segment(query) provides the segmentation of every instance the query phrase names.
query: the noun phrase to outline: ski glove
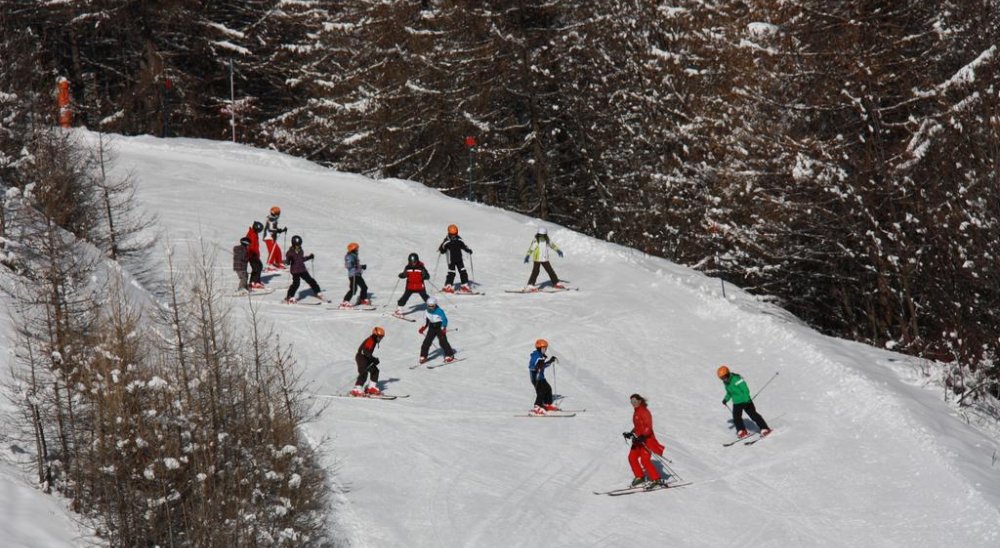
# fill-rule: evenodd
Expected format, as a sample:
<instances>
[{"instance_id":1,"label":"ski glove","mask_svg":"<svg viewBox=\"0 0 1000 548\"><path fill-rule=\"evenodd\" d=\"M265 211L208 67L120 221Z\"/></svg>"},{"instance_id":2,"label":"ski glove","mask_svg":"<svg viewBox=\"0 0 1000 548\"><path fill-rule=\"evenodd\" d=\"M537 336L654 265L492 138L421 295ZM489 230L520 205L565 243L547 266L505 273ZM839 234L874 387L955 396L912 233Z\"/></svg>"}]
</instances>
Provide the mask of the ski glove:
<instances>
[{"instance_id":1,"label":"ski glove","mask_svg":"<svg viewBox=\"0 0 1000 548\"><path fill-rule=\"evenodd\" d=\"M727 401L727 399L723 399L722 402L722 403L725 407L727 404L728 399Z\"/></svg>"},{"instance_id":2,"label":"ski glove","mask_svg":"<svg viewBox=\"0 0 1000 548\"><path fill-rule=\"evenodd\" d=\"M367 266L366 264L362 264L361 266L362 270L366 270Z\"/></svg>"},{"instance_id":3,"label":"ski glove","mask_svg":"<svg viewBox=\"0 0 1000 548\"><path fill-rule=\"evenodd\" d=\"M427 326L426 328L426 325L418 329L418 333L422 335L425 333Z\"/></svg>"},{"instance_id":4,"label":"ski glove","mask_svg":"<svg viewBox=\"0 0 1000 548\"><path fill-rule=\"evenodd\" d=\"M380 362L381 361L377 358L373 357L371 360L371 365L374 366L378 366Z\"/></svg>"},{"instance_id":5,"label":"ski glove","mask_svg":"<svg viewBox=\"0 0 1000 548\"><path fill-rule=\"evenodd\" d=\"M565 255L564 254L561 250L557 250L557 253L560 258L561 258Z\"/></svg>"},{"instance_id":6,"label":"ski glove","mask_svg":"<svg viewBox=\"0 0 1000 548\"><path fill-rule=\"evenodd\" d=\"M634 436L633 434L633 440L635 444L639 445L643 445L645 441L646 438L643 436Z\"/></svg>"},{"instance_id":7,"label":"ski glove","mask_svg":"<svg viewBox=\"0 0 1000 548\"><path fill-rule=\"evenodd\" d=\"M312 260L316 257L315 256L314 254L310 254L309 256L304 259L307 260Z\"/></svg>"},{"instance_id":8,"label":"ski glove","mask_svg":"<svg viewBox=\"0 0 1000 548\"><path fill-rule=\"evenodd\" d=\"M467 250L467 251L470 255L473 254L473 251L470 249Z\"/></svg>"},{"instance_id":9,"label":"ski glove","mask_svg":"<svg viewBox=\"0 0 1000 548\"><path fill-rule=\"evenodd\" d=\"M634 435L632 432L623 432L622 434L623 436L626 440L631 439L635 436Z\"/></svg>"},{"instance_id":10,"label":"ski glove","mask_svg":"<svg viewBox=\"0 0 1000 548\"><path fill-rule=\"evenodd\" d=\"M524 264L528 264L529 262L529 257L527 254L524 258Z\"/></svg>"},{"instance_id":11,"label":"ski glove","mask_svg":"<svg viewBox=\"0 0 1000 548\"><path fill-rule=\"evenodd\" d=\"M398 275L398 278L403 279L406 277L406 273L404 272L403 272Z\"/></svg>"}]
</instances>

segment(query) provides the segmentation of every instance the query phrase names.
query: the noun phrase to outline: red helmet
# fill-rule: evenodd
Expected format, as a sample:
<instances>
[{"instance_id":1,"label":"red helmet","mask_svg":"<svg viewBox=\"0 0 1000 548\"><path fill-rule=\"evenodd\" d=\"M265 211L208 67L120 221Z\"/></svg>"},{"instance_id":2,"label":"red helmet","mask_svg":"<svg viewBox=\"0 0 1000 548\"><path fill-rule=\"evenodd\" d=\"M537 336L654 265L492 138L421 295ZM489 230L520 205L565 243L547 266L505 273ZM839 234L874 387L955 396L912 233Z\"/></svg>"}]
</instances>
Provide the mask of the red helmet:
<instances>
[{"instance_id":1,"label":"red helmet","mask_svg":"<svg viewBox=\"0 0 1000 548\"><path fill-rule=\"evenodd\" d=\"M450 224L447 229L447 233L450 235L457 235L458 233L458 229L457 225L453 224Z\"/></svg>"},{"instance_id":2,"label":"red helmet","mask_svg":"<svg viewBox=\"0 0 1000 548\"><path fill-rule=\"evenodd\" d=\"M351 252L355 251L359 249L359 244L355 242L352 242L347 245L347 252Z\"/></svg>"},{"instance_id":3,"label":"red helmet","mask_svg":"<svg viewBox=\"0 0 1000 548\"><path fill-rule=\"evenodd\" d=\"M384 329L381 327L377 326L373 328L372 334L375 336L380 337L384 337L385 333Z\"/></svg>"},{"instance_id":4,"label":"red helmet","mask_svg":"<svg viewBox=\"0 0 1000 548\"><path fill-rule=\"evenodd\" d=\"M730 371L728 367L725 365L721 365L717 370L717 375L720 379L724 379L730 375Z\"/></svg>"},{"instance_id":5,"label":"red helmet","mask_svg":"<svg viewBox=\"0 0 1000 548\"><path fill-rule=\"evenodd\" d=\"M537 339L535 343L535 348L538 349L547 348L549 344L548 343L545 339Z\"/></svg>"},{"instance_id":6,"label":"red helmet","mask_svg":"<svg viewBox=\"0 0 1000 548\"><path fill-rule=\"evenodd\" d=\"M276 206L272 206L270 210L270 214L275 216L280 215L281 211L280 207Z\"/></svg>"}]
</instances>

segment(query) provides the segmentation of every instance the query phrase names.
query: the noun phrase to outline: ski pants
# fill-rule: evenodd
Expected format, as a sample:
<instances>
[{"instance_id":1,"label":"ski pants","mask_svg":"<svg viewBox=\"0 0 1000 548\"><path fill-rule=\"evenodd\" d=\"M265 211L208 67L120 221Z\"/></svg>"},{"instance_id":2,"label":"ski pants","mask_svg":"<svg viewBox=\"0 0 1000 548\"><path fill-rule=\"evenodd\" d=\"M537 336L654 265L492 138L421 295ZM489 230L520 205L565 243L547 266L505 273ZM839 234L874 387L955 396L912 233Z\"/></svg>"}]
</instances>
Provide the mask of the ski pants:
<instances>
[{"instance_id":1,"label":"ski pants","mask_svg":"<svg viewBox=\"0 0 1000 548\"><path fill-rule=\"evenodd\" d=\"M459 275L461 284L467 284L469 281L468 274L464 265L464 261L460 260L456 262L448 264L448 273L446 277L445 285L453 285L457 271Z\"/></svg>"},{"instance_id":2,"label":"ski pants","mask_svg":"<svg viewBox=\"0 0 1000 548\"><path fill-rule=\"evenodd\" d=\"M423 299L426 302L429 297L425 289L418 290L414 290L406 289L400 299L398 300L397 305L400 307L404 306L412 294L416 293L420 295Z\"/></svg>"},{"instance_id":3,"label":"ski pants","mask_svg":"<svg viewBox=\"0 0 1000 548\"><path fill-rule=\"evenodd\" d=\"M651 453L644 445L633 445L628 456L629 463L635 478L645 477L652 481L656 481L660 479L659 472L652 462Z\"/></svg>"},{"instance_id":4,"label":"ski pants","mask_svg":"<svg viewBox=\"0 0 1000 548\"><path fill-rule=\"evenodd\" d=\"M540 262L534 262L529 280L527 285L534 285L538 276L540 271L540 267L544 267L549 276L552 283L554 285L558 283L559 279L549 261L542 261Z\"/></svg>"},{"instance_id":5,"label":"ski pants","mask_svg":"<svg viewBox=\"0 0 1000 548\"><path fill-rule=\"evenodd\" d=\"M738 432L746 429L742 415L745 410L750 419L762 430L769 428L763 417L755 409L754 403L751 401L746 403L734 404L732 410L733 422Z\"/></svg>"},{"instance_id":6,"label":"ski pants","mask_svg":"<svg viewBox=\"0 0 1000 548\"><path fill-rule=\"evenodd\" d=\"M264 240L265 242L268 254L268 258L267 265L279 268L283 267L282 255L282 251L276 240L269 240Z\"/></svg>"},{"instance_id":7,"label":"ski pants","mask_svg":"<svg viewBox=\"0 0 1000 548\"><path fill-rule=\"evenodd\" d=\"M300 285L300 280L306 282L312 290L314 294L318 296L321 292L321 290L317 283L307 271L302 273L292 273L292 282L286 294L286 299L289 299L296 295L297 292Z\"/></svg>"},{"instance_id":8,"label":"ski pants","mask_svg":"<svg viewBox=\"0 0 1000 548\"><path fill-rule=\"evenodd\" d=\"M250 282L253 283L261 283L261 274L263 267L263 265L259 256L260 255L255 255L249 258L249 262L251 267Z\"/></svg>"},{"instance_id":9,"label":"ski pants","mask_svg":"<svg viewBox=\"0 0 1000 548\"><path fill-rule=\"evenodd\" d=\"M248 290L248 276L246 270L242 271L234 271L239 280L238 285L238 291Z\"/></svg>"},{"instance_id":10,"label":"ski pants","mask_svg":"<svg viewBox=\"0 0 1000 548\"><path fill-rule=\"evenodd\" d=\"M377 385L380 371L379 371L378 367L370 363L366 357L359 353L356 356L356 360L358 375L356 382L356 386L363 386L370 374L370 377L372 384Z\"/></svg>"},{"instance_id":11,"label":"ski pants","mask_svg":"<svg viewBox=\"0 0 1000 548\"><path fill-rule=\"evenodd\" d=\"M534 405L539 406L551 405L553 402L553 395L551 385L543 378L533 382L536 394Z\"/></svg>"},{"instance_id":12,"label":"ski pants","mask_svg":"<svg viewBox=\"0 0 1000 548\"><path fill-rule=\"evenodd\" d=\"M368 297L368 292L366 283L361 275L349 276L349 289L342 300L345 301L350 302L352 299L355 292L360 288L359 303L367 299Z\"/></svg>"},{"instance_id":13,"label":"ski pants","mask_svg":"<svg viewBox=\"0 0 1000 548\"><path fill-rule=\"evenodd\" d=\"M421 346L420 357L426 358L432 342L436 338L440 347L443 351L445 356L453 356L455 353L448 341L446 335L439 326L439 324L431 324L428 328L423 342Z\"/></svg>"}]
</instances>

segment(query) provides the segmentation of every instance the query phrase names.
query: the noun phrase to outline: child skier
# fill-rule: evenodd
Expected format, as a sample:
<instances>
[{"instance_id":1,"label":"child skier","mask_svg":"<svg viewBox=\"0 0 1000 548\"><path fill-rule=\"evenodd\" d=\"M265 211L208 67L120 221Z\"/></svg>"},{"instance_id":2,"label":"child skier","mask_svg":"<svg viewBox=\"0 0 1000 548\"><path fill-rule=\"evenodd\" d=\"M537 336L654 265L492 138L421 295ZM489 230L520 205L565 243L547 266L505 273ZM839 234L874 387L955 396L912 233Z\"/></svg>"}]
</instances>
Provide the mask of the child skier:
<instances>
[{"instance_id":1,"label":"child skier","mask_svg":"<svg viewBox=\"0 0 1000 548\"><path fill-rule=\"evenodd\" d=\"M469 279L464 264L462 252L465 251L471 255L472 251L464 242L458 234L458 227L453 224L448 226L447 235L439 247L439 253L443 254L447 253L448 269L445 284L441 291L452 293L456 290L453 286L457 269L461 284L458 288L459 291L466 292L470 292Z\"/></svg>"},{"instance_id":2,"label":"child skier","mask_svg":"<svg viewBox=\"0 0 1000 548\"><path fill-rule=\"evenodd\" d=\"M296 300L295 296L300 285L300 280L304 280L312 290L316 298L325 301L326 299L317 283L310 275L304 262L314 259L314 254L305 255L302 246L302 238L296 234L292 238L292 247L287 251L286 258L286 262L290 268L289 270L293 279L283 302L286 304L294 304Z\"/></svg>"},{"instance_id":3,"label":"child skier","mask_svg":"<svg viewBox=\"0 0 1000 548\"><path fill-rule=\"evenodd\" d=\"M638 394L632 394L629 399L634 409L633 418L633 430L622 433L626 440L631 440L632 444L628 458L634 478L631 484L633 488L645 484L648 477L649 482L646 487L666 485L666 481L661 479L659 472L652 462L651 453L663 456L664 446L658 442L653 431L653 424L652 417L644 397Z\"/></svg>"},{"instance_id":4,"label":"child skier","mask_svg":"<svg viewBox=\"0 0 1000 548\"><path fill-rule=\"evenodd\" d=\"M277 242L277 235L287 231L287 227L278 227L278 220L282 210L277 206L273 206L270 211L265 224L264 236L263 238L267 249L268 257L267 263L269 271L278 270L283 270L286 268L282 261L282 251Z\"/></svg>"},{"instance_id":5,"label":"child skier","mask_svg":"<svg viewBox=\"0 0 1000 548\"><path fill-rule=\"evenodd\" d=\"M531 291L537 291L538 289L535 283L541 267L544 267L551 280L553 287L562 289L566 288L559 280L549 261L550 249L555 250L560 258L564 255L555 243L550 241L548 237L546 228L541 227L537 230L535 238L529 247L524 259L525 265L530 261L534 261L533 266L526 290Z\"/></svg>"},{"instance_id":6,"label":"child skier","mask_svg":"<svg viewBox=\"0 0 1000 548\"><path fill-rule=\"evenodd\" d=\"M725 406L730 399L733 401L732 413L733 423L737 431L738 439L748 436L742 416L744 409L750 418L760 429L760 433L763 438L772 432L763 417L757 412L751 397L749 387L739 374L732 373L726 365L722 365L717 370L717 375L724 383L726 394L722 401Z\"/></svg>"},{"instance_id":7,"label":"child skier","mask_svg":"<svg viewBox=\"0 0 1000 548\"><path fill-rule=\"evenodd\" d=\"M362 276L363 271L368 267L364 264L360 264L359 253L359 243L352 242L348 244L344 262L348 272L349 282L349 290L345 295L339 308L353 308L351 301L355 292L361 289L357 305L370 305L370 301L368 298L367 286Z\"/></svg>"},{"instance_id":8,"label":"child skier","mask_svg":"<svg viewBox=\"0 0 1000 548\"><path fill-rule=\"evenodd\" d=\"M421 346L419 363L424 363L428 360L427 355L432 342L436 337L439 344L445 355L444 362L447 363L454 361L454 352L447 339L447 326L448 322L446 314L437 306L437 299L433 297L429 297L426 301L427 308L425 312L425 325L419 328L418 332L423 335L427 333Z\"/></svg>"},{"instance_id":9,"label":"child skier","mask_svg":"<svg viewBox=\"0 0 1000 548\"><path fill-rule=\"evenodd\" d=\"M378 395L382 393L378 387L379 371L378 366L380 362L373 354L374 350L385 335L384 328L375 326L371 335L364 340L359 347L355 357L358 372L358 376L355 385L351 391L351 396L359 397L366 395ZM370 374L370 382L367 387L364 387Z\"/></svg>"},{"instance_id":10,"label":"child skier","mask_svg":"<svg viewBox=\"0 0 1000 548\"><path fill-rule=\"evenodd\" d=\"M403 308L412 294L416 293L420 295L425 302L429 299L424 283L430 276L424 265L419 259L418 253L411 253L408 257L408 262L403 271L397 276L401 279L405 279L406 283L403 295L398 301L395 315L400 316L403 314Z\"/></svg>"},{"instance_id":11,"label":"child skier","mask_svg":"<svg viewBox=\"0 0 1000 548\"><path fill-rule=\"evenodd\" d=\"M237 293L249 291L248 283L247 268L249 263L248 252L248 247L251 241L245 237L240 239L239 244L233 247L233 268L238 278L239 282Z\"/></svg>"},{"instance_id":12,"label":"child skier","mask_svg":"<svg viewBox=\"0 0 1000 548\"><path fill-rule=\"evenodd\" d=\"M264 229L263 224L255 220L248 230L246 237L249 241L247 254L249 263L251 267L250 282L250 290L263 289L264 287L260 277L263 266L261 259L259 241L259 235Z\"/></svg>"},{"instance_id":13,"label":"child skier","mask_svg":"<svg viewBox=\"0 0 1000 548\"><path fill-rule=\"evenodd\" d=\"M544 374L545 368L554 364L557 360L556 356L546 359L546 353L549 343L544 339L538 339L535 343L535 349L530 356L528 366L531 383L534 387L536 396L533 409L529 413L536 415L543 415L548 411L560 411L553 403L552 388L545 379Z\"/></svg>"}]
</instances>

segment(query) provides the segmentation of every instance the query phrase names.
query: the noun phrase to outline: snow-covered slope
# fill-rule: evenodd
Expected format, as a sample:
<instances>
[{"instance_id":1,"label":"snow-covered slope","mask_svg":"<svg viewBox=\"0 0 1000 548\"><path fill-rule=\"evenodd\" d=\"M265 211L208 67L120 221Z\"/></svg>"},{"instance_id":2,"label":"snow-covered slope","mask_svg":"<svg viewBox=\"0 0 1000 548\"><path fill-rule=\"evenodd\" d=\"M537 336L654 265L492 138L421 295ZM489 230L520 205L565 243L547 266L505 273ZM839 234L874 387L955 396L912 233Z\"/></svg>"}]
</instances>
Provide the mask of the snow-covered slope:
<instances>
[{"instance_id":1,"label":"snow-covered slope","mask_svg":"<svg viewBox=\"0 0 1000 548\"><path fill-rule=\"evenodd\" d=\"M186 139L120 138L118 172L132 171L140 182L139 200L159 215L179 258L202 237L219 251L219 274L233 283L228 250L273 204L283 207L282 220L317 258L309 269L335 301L348 289L342 262L346 243L356 240L377 305L393 308L401 290L397 277L409 252L419 252L440 287L446 270L435 251L449 223L456 223L471 249L474 276L486 296L442 298L452 344L468 359L447 367L413 369L421 340L415 325L377 313L356 313L278 304L281 292L254 300L294 350L314 394L345 393L355 378L354 351L375 324L388 331L379 352L385 390L412 397L393 401L316 398L318 417L307 427L310 438L328 441L329 462L343 491L337 496L337 532L356 546L712 546L748 544L774 546L994 546L1000 543L1000 467L992 462L997 443L957 418L934 392L915 385L901 356L819 335L788 316L729 286L723 299L719 281L659 259L547 224L551 237L567 254L553 266L580 291L537 295L506 294L503 289L524 286L529 270L521 261L539 221L448 197L410 181L372 179L328 171L300 159L231 144ZM622 432L631 429L631 392L648 397L656 430L675 471L693 486L615 498L591 493L623 485L631 479ZM773 437L751 446L721 447L732 436L715 368L724 362L745 376L754 392L780 371L758 400L758 409L776 430ZM545 337L560 360L551 377L565 407L587 409L572 419L544 420L514 417L529 410L534 397L527 375L527 358L537 337ZM285 287L288 281L276 276L268 283Z\"/></svg>"}]
</instances>

